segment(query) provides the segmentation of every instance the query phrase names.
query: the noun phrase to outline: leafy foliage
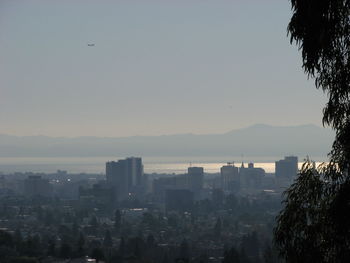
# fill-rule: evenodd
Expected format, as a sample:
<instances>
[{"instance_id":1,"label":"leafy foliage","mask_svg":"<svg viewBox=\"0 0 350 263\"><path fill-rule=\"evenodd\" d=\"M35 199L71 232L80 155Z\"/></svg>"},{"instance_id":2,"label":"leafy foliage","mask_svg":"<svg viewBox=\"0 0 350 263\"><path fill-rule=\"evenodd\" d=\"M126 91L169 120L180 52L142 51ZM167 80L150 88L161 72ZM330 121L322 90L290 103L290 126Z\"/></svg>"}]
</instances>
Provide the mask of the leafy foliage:
<instances>
[{"instance_id":1,"label":"leafy foliage","mask_svg":"<svg viewBox=\"0 0 350 263\"><path fill-rule=\"evenodd\" d=\"M328 96L328 101L324 109L323 123L332 127L337 132L329 157L329 162L316 168L310 161L306 161L296 181L285 193L285 207L277 218L277 226L275 230L275 240L281 254L288 262L347 262L350 257L350 226L347 220L350 215L350 180L349 175L350 165L350 0L291 0L293 13L288 29L291 39L291 43L296 42L302 52L304 70L311 77L315 78L316 87L322 89Z\"/></svg>"},{"instance_id":2,"label":"leafy foliage","mask_svg":"<svg viewBox=\"0 0 350 263\"><path fill-rule=\"evenodd\" d=\"M350 140L349 136L350 128L349 124L350 108L349 100L350 86L350 0L292 0L292 7L294 12L289 25L288 29L291 39L291 43L296 42L302 52L303 62L303 68L308 75L315 78L316 87L321 89L328 94L329 99L324 110L323 122L336 130L336 137L331 154L331 161L336 162L341 170L348 169Z\"/></svg>"}]
</instances>

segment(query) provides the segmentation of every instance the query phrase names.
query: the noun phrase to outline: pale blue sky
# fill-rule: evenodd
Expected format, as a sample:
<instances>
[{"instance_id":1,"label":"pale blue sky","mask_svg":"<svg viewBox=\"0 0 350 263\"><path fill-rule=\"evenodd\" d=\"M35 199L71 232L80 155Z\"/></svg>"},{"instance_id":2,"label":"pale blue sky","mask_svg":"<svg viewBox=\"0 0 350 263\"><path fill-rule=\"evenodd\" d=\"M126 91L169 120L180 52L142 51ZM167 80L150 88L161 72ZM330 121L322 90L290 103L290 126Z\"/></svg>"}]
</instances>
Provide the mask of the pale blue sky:
<instances>
[{"instance_id":1,"label":"pale blue sky","mask_svg":"<svg viewBox=\"0 0 350 263\"><path fill-rule=\"evenodd\" d=\"M312 81L308 81L301 68L301 56L296 47L289 44L286 29L291 14L289 0L246 0L228 1L222 0L202 1L196 0L160 1L47 0L1 0L0 8L0 133L20 135L78 136L85 135L108 136L151 135L183 133L220 133L257 123L277 125L291 125L311 123L321 125L322 109L325 99L321 91L314 89ZM95 47L88 47L87 43L95 43Z\"/></svg>"}]
</instances>

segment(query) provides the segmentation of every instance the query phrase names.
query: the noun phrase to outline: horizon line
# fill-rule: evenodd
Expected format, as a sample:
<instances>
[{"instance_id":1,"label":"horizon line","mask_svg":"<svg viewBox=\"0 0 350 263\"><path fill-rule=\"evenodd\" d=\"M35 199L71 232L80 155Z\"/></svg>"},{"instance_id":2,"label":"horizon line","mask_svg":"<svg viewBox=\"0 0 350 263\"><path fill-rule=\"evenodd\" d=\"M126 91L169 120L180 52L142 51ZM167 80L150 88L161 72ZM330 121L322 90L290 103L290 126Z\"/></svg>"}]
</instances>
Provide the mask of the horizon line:
<instances>
[{"instance_id":1,"label":"horizon line","mask_svg":"<svg viewBox=\"0 0 350 263\"><path fill-rule=\"evenodd\" d=\"M257 123L237 128L235 128L226 132L218 133L194 133L190 132L178 133L174 133L155 135L137 135L105 136L88 135L74 136L54 136L41 134L29 135L17 135L5 133L0 133L0 136L5 136L21 138L28 137L43 137L55 139L68 139L87 138L91 137L95 138L106 139L124 138L141 137L162 137L171 136L192 135L196 136L213 135L223 135L231 133L237 131L257 127L261 126L261 127L284 128L292 128L309 126L316 127L322 129L331 129L330 127L324 126L323 127L312 123L301 124L291 125L277 125L262 123Z\"/></svg>"}]
</instances>

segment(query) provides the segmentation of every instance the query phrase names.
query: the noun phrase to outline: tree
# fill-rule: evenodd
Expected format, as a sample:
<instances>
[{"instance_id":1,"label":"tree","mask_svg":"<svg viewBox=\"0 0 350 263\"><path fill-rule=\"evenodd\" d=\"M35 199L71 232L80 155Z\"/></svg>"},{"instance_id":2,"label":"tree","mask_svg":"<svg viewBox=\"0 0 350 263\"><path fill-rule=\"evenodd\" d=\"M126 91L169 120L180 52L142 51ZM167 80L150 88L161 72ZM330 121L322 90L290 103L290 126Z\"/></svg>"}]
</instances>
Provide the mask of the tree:
<instances>
[{"instance_id":1,"label":"tree","mask_svg":"<svg viewBox=\"0 0 350 263\"><path fill-rule=\"evenodd\" d=\"M142 238L138 237L134 237L129 239L128 238L126 245L126 250L128 253L128 254L133 256L137 259L141 259L143 256L145 249L146 246L144 241Z\"/></svg>"},{"instance_id":2,"label":"tree","mask_svg":"<svg viewBox=\"0 0 350 263\"><path fill-rule=\"evenodd\" d=\"M12 235L6 232L7 231L0 230L0 246L13 247L14 245L14 243Z\"/></svg>"},{"instance_id":3,"label":"tree","mask_svg":"<svg viewBox=\"0 0 350 263\"><path fill-rule=\"evenodd\" d=\"M221 236L222 226L222 222L220 218L218 216L216 223L214 227L214 236L219 237Z\"/></svg>"},{"instance_id":4,"label":"tree","mask_svg":"<svg viewBox=\"0 0 350 263\"><path fill-rule=\"evenodd\" d=\"M165 251L161 262L164 263L168 263L169 261L169 256L167 251Z\"/></svg>"},{"instance_id":5,"label":"tree","mask_svg":"<svg viewBox=\"0 0 350 263\"><path fill-rule=\"evenodd\" d=\"M255 231L243 237L242 240L241 247L246 251L250 258L254 259L254 261L258 261L259 259L259 243L258 239L257 234Z\"/></svg>"},{"instance_id":6,"label":"tree","mask_svg":"<svg viewBox=\"0 0 350 263\"><path fill-rule=\"evenodd\" d=\"M105 236L103 241L103 245L105 248L109 248L112 247L113 243L110 231L108 230L106 230Z\"/></svg>"},{"instance_id":7,"label":"tree","mask_svg":"<svg viewBox=\"0 0 350 263\"><path fill-rule=\"evenodd\" d=\"M54 239L50 239L48 240L47 249L47 255L50 256L55 256L56 254L56 244Z\"/></svg>"},{"instance_id":8,"label":"tree","mask_svg":"<svg viewBox=\"0 0 350 263\"><path fill-rule=\"evenodd\" d=\"M81 232L80 231L79 236L76 243L77 243L77 256L80 257L84 255L85 247L85 238L83 233Z\"/></svg>"},{"instance_id":9,"label":"tree","mask_svg":"<svg viewBox=\"0 0 350 263\"><path fill-rule=\"evenodd\" d=\"M94 214L91 218L89 224L90 222L91 228L91 233L95 235L96 235L98 231L99 225L97 218Z\"/></svg>"},{"instance_id":10,"label":"tree","mask_svg":"<svg viewBox=\"0 0 350 263\"><path fill-rule=\"evenodd\" d=\"M13 238L16 249L17 252L21 253L23 249L23 238L20 230L17 228L15 231Z\"/></svg>"},{"instance_id":11,"label":"tree","mask_svg":"<svg viewBox=\"0 0 350 263\"><path fill-rule=\"evenodd\" d=\"M190 256L190 250L189 245L186 239L183 239L180 245L179 252L179 260L182 260L184 262L189 262Z\"/></svg>"},{"instance_id":12,"label":"tree","mask_svg":"<svg viewBox=\"0 0 350 263\"><path fill-rule=\"evenodd\" d=\"M150 233L147 237L146 244L148 249L150 249L154 248L155 244L155 239L153 235L151 234Z\"/></svg>"},{"instance_id":13,"label":"tree","mask_svg":"<svg viewBox=\"0 0 350 263\"><path fill-rule=\"evenodd\" d=\"M308 76L314 78L316 87L322 89L328 96L328 101L323 111L323 123L333 128L336 133L331 152L329 154L329 162L316 168L308 159L304 164L299 176L292 186L285 193L284 208L277 218L277 225L275 229L275 243L281 255L289 262L347 262L350 257L350 227L348 220L350 213L350 60L350 0L291 0L293 13L288 29L291 39L291 43L296 42L302 52L303 67Z\"/></svg>"},{"instance_id":14,"label":"tree","mask_svg":"<svg viewBox=\"0 0 350 263\"><path fill-rule=\"evenodd\" d=\"M66 259L71 258L72 256L72 249L70 245L66 243L63 243L60 248L60 257Z\"/></svg>"},{"instance_id":15,"label":"tree","mask_svg":"<svg viewBox=\"0 0 350 263\"><path fill-rule=\"evenodd\" d=\"M125 257L125 242L124 237L122 237L120 242L119 249L119 253L123 259L124 255Z\"/></svg>"},{"instance_id":16,"label":"tree","mask_svg":"<svg viewBox=\"0 0 350 263\"><path fill-rule=\"evenodd\" d=\"M37 235L33 235L35 236L28 235L24 243L24 251L27 256L34 257L38 256L42 253L42 249L40 245L40 237Z\"/></svg>"},{"instance_id":17,"label":"tree","mask_svg":"<svg viewBox=\"0 0 350 263\"><path fill-rule=\"evenodd\" d=\"M35 258L27 257L15 257L17 258L13 258L10 262L11 263L36 263L40 262Z\"/></svg>"},{"instance_id":18,"label":"tree","mask_svg":"<svg viewBox=\"0 0 350 263\"><path fill-rule=\"evenodd\" d=\"M222 261L222 263L239 263L240 261L240 257L238 252L233 246L232 248L224 252L224 257Z\"/></svg>"},{"instance_id":19,"label":"tree","mask_svg":"<svg viewBox=\"0 0 350 263\"><path fill-rule=\"evenodd\" d=\"M153 229L156 225L157 227L157 222L156 218L151 214L153 213L145 212L147 213L143 213L142 219L142 223L149 227L151 229Z\"/></svg>"},{"instance_id":20,"label":"tree","mask_svg":"<svg viewBox=\"0 0 350 263\"><path fill-rule=\"evenodd\" d=\"M94 248L91 253L91 258L95 259L97 263L101 260L105 259L104 258L104 254L103 251L99 248Z\"/></svg>"},{"instance_id":21,"label":"tree","mask_svg":"<svg viewBox=\"0 0 350 263\"><path fill-rule=\"evenodd\" d=\"M121 227L121 220L122 222L121 213L119 209L115 211L115 220L114 224L116 232L119 232Z\"/></svg>"}]
</instances>

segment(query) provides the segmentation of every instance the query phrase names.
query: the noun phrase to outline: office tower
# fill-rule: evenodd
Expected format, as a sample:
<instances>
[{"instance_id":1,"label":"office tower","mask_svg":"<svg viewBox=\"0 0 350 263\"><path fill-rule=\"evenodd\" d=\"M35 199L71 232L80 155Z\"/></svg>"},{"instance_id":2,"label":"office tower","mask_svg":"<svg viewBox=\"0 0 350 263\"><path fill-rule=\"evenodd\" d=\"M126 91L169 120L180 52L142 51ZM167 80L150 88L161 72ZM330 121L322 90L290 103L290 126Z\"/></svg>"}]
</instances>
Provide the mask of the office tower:
<instances>
[{"instance_id":1,"label":"office tower","mask_svg":"<svg viewBox=\"0 0 350 263\"><path fill-rule=\"evenodd\" d=\"M187 174L184 174L180 175L165 177L158 178L153 180L153 194L156 201L164 202L165 200L165 193L167 189L188 189L188 176Z\"/></svg>"},{"instance_id":2,"label":"office tower","mask_svg":"<svg viewBox=\"0 0 350 263\"><path fill-rule=\"evenodd\" d=\"M203 188L204 172L203 167L189 167L188 170L188 182L189 190L191 190L194 194L195 199L197 199L197 200L201 198L201 193Z\"/></svg>"},{"instance_id":3,"label":"office tower","mask_svg":"<svg viewBox=\"0 0 350 263\"><path fill-rule=\"evenodd\" d=\"M113 161L106 163L106 178L108 183L114 188L115 192L115 196L118 200L122 200L129 196L134 195L139 195L143 192L145 184L143 176L143 171L142 158L131 157L123 160Z\"/></svg>"},{"instance_id":4,"label":"office tower","mask_svg":"<svg viewBox=\"0 0 350 263\"><path fill-rule=\"evenodd\" d=\"M53 193L53 189L49 182L49 180L45 179L44 179L40 176L35 176L33 175L24 180L24 194L27 196L32 196L30 197L36 196L51 197Z\"/></svg>"},{"instance_id":5,"label":"office tower","mask_svg":"<svg viewBox=\"0 0 350 263\"><path fill-rule=\"evenodd\" d=\"M275 164L275 176L279 178L286 178L291 179L297 175L298 171L298 157L294 156L287 156L282 160L276 161Z\"/></svg>"},{"instance_id":6,"label":"office tower","mask_svg":"<svg viewBox=\"0 0 350 263\"><path fill-rule=\"evenodd\" d=\"M241 180L242 187L246 188L247 189L253 189L257 190L261 188L262 180L265 175L265 170L261 168L258 168L254 167L254 163L249 163L247 168L245 168L242 164L242 166L239 171Z\"/></svg>"},{"instance_id":7,"label":"office tower","mask_svg":"<svg viewBox=\"0 0 350 263\"><path fill-rule=\"evenodd\" d=\"M142 160L141 158L131 157L126 159L128 174L128 185L129 189L133 189L133 188L141 186L143 184L142 179L143 181L143 169Z\"/></svg>"},{"instance_id":8,"label":"office tower","mask_svg":"<svg viewBox=\"0 0 350 263\"><path fill-rule=\"evenodd\" d=\"M226 191L235 192L239 190L240 186L240 177L238 171L238 167L235 167L233 162L231 163L229 163L221 168L220 170L221 174L221 186L224 191Z\"/></svg>"},{"instance_id":9,"label":"office tower","mask_svg":"<svg viewBox=\"0 0 350 263\"><path fill-rule=\"evenodd\" d=\"M106 176L107 182L113 189L115 193L114 196L116 200L121 200L125 199L128 195L129 191L128 186L128 176L127 165L126 160L120 160L116 162L115 161L107 162L106 165Z\"/></svg>"}]
</instances>

